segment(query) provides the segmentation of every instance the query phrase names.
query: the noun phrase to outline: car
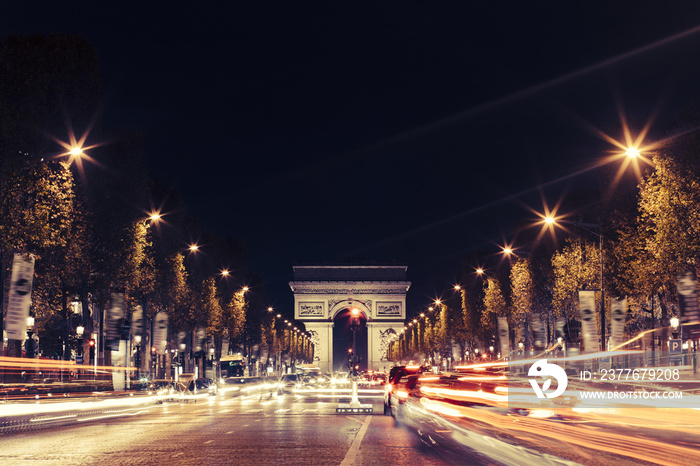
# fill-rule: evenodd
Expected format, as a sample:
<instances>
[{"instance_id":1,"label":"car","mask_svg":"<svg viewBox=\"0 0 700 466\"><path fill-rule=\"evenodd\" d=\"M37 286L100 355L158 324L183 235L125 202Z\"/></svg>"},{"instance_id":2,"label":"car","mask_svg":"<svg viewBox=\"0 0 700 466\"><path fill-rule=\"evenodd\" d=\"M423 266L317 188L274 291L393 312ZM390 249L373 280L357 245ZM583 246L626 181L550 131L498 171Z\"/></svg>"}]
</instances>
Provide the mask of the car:
<instances>
[{"instance_id":1,"label":"car","mask_svg":"<svg viewBox=\"0 0 700 466\"><path fill-rule=\"evenodd\" d=\"M393 416L397 423L401 422L404 418L402 410L402 406L406 401L411 393L416 387L420 379L421 375L415 373L410 375L405 375L393 384L393 388L389 395L389 413Z\"/></svg>"},{"instance_id":2,"label":"car","mask_svg":"<svg viewBox=\"0 0 700 466\"><path fill-rule=\"evenodd\" d=\"M278 395L286 394L291 394L294 388L295 388L299 385L301 381L300 377L296 374L285 374L280 377L278 384Z\"/></svg>"},{"instance_id":3,"label":"car","mask_svg":"<svg viewBox=\"0 0 700 466\"><path fill-rule=\"evenodd\" d=\"M161 403L165 400L170 400L175 399L178 393L176 385L173 380L160 380L156 379L141 383L139 389L147 391L149 394L158 396L158 403Z\"/></svg>"},{"instance_id":4,"label":"car","mask_svg":"<svg viewBox=\"0 0 700 466\"><path fill-rule=\"evenodd\" d=\"M420 374L429 371L429 367L417 365L403 365L399 366L394 366L390 371L385 384L384 401L384 415L392 415L391 406L390 402L392 393L395 391L395 386L402 377L413 374Z\"/></svg>"},{"instance_id":5,"label":"car","mask_svg":"<svg viewBox=\"0 0 700 466\"><path fill-rule=\"evenodd\" d=\"M217 391L217 386L212 379L208 378L196 378L198 379L191 380L189 384L188 389L192 394L201 394L206 392L209 395L216 395Z\"/></svg>"},{"instance_id":6,"label":"car","mask_svg":"<svg viewBox=\"0 0 700 466\"><path fill-rule=\"evenodd\" d=\"M228 394L234 396L247 396L254 395L262 399L263 395L267 395L271 396L276 391L277 383L277 379L272 377L230 377L221 379L218 389L220 394Z\"/></svg>"}]
</instances>

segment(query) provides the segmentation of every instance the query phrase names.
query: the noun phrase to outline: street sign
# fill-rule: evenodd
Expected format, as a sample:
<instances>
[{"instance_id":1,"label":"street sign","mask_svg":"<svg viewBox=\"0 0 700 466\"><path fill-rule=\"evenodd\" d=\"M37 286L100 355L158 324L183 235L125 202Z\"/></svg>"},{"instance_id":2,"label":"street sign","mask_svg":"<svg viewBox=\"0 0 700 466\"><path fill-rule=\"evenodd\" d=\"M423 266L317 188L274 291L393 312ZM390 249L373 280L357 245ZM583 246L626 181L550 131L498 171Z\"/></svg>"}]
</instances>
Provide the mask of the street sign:
<instances>
[{"instance_id":1,"label":"street sign","mask_svg":"<svg viewBox=\"0 0 700 466\"><path fill-rule=\"evenodd\" d=\"M682 353L682 340L680 339L671 339L673 340L669 340L669 352L672 353Z\"/></svg>"},{"instance_id":2,"label":"street sign","mask_svg":"<svg viewBox=\"0 0 700 466\"><path fill-rule=\"evenodd\" d=\"M76 356L76 364L83 364L83 356Z\"/></svg>"}]
</instances>

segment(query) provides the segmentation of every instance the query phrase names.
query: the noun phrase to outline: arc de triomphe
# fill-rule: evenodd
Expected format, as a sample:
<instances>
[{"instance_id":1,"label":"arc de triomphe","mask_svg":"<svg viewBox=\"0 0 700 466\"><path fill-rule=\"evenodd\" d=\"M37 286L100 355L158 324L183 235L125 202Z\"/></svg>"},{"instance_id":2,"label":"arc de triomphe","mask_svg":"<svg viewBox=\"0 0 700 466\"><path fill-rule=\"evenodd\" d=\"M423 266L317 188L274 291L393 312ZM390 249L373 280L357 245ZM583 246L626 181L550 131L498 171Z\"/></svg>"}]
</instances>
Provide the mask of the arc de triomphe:
<instances>
[{"instance_id":1,"label":"arc de triomphe","mask_svg":"<svg viewBox=\"0 0 700 466\"><path fill-rule=\"evenodd\" d=\"M367 332L368 357L367 366L368 370L384 370L388 365L386 357L390 337L403 329L406 316L406 294L411 284L406 278L406 266L397 265L371 266L362 265L350 266L319 266L293 266L294 280L289 284L294 294L295 319L304 322L315 346L315 359L321 370L330 372L334 369L333 352L333 322L338 314L348 309L357 308L366 320Z\"/></svg>"}]
</instances>

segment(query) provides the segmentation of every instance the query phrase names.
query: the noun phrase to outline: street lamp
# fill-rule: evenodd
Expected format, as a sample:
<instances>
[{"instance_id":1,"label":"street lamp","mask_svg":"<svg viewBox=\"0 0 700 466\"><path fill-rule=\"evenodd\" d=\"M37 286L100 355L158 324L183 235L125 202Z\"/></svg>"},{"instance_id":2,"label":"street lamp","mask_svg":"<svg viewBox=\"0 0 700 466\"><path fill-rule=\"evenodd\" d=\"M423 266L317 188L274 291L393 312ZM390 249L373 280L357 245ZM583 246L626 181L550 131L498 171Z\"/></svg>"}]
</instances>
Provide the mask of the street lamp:
<instances>
[{"instance_id":1,"label":"street lamp","mask_svg":"<svg viewBox=\"0 0 700 466\"><path fill-rule=\"evenodd\" d=\"M140 374L141 352L141 342L142 338L141 335L135 335L134 340L136 348L136 359L135 363L136 367L136 378L140 380Z\"/></svg>"},{"instance_id":2,"label":"street lamp","mask_svg":"<svg viewBox=\"0 0 700 466\"><path fill-rule=\"evenodd\" d=\"M27 331L26 329L27 337L27 342L25 343L26 357L33 358L35 353L35 349L34 330L35 321L34 317L30 316L27 319Z\"/></svg>"},{"instance_id":3,"label":"street lamp","mask_svg":"<svg viewBox=\"0 0 700 466\"><path fill-rule=\"evenodd\" d=\"M351 373L353 377L357 378L357 365L359 362L359 357L357 354L356 338L356 334L360 327L359 316L359 311L356 307L351 310L352 315L350 328L352 332L352 348L353 354L350 362L352 363Z\"/></svg>"},{"instance_id":4,"label":"street lamp","mask_svg":"<svg viewBox=\"0 0 700 466\"><path fill-rule=\"evenodd\" d=\"M679 319L676 317L672 317L670 320L670 324L673 330L672 332L673 334L673 338L678 338L679 331L678 333L679 325Z\"/></svg>"},{"instance_id":5,"label":"street lamp","mask_svg":"<svg viewBox=\"0 0 700 466\"><path fill-rule=\"evenodd\" d=\"M625 150L625 154L628 158L633 159L635 159L640 156L640 152L638 148L634 147L629 147Z\"/></svg>"}]
</instances>

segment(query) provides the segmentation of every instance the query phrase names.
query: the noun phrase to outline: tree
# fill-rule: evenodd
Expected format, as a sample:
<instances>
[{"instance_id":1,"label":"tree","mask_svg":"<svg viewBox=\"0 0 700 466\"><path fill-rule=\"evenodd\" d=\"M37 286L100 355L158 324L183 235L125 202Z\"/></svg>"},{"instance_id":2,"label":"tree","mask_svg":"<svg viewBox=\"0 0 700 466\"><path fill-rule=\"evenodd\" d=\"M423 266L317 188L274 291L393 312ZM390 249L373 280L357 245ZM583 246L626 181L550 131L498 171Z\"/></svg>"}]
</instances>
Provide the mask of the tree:
<instances>
[{"instance_id":1,"label":"tree","mask_svg":"<svg viewBox=\"0 0 700 466\"><path fill-rule=\"evenodd\" d=\"M235 292L229 301L225 304L225 318L222 323L228 330L228 334L231 342L239 341L244 332L246 324L246 316L249 308L245 295L245 291L241 290Z\"/></svg>"},{"instance_id":2,"label":"tree","mask_svg":"<svg viewBox=\"0 0 700 466\"><path fill-rule=\"evenodd\" d=\"M161 295L159 299L168 315L175 334L179 331L192 331L195 327L194 322L191 318L192 312L192 291L188 282L188 274L185 268L184 261L184 255L181 253L177 253L166 259L165 268L160 271Z\"/></svg>"},{"instance_id":3,"label":"tree","mask_svg":"<svg viewBox=\"0 0 700 466\"><path fill-rule=\"evenodd\" d=\"M483 340L485 344L494 344L497 333L498 317L508 317L507 304L499 282L495 277L487 277L484 298L484 309L481 320Z\"/></svg>"},{"instance_id":4,"label":"tree","mask_svg":"<svg viewBox=\"0 0 700 466\"><path fill-rule=\"evenodd\" d=\"M86 241L85 225L76 200L74 179L67 165L61 162L47 162L28 157L16 164L7 164L6 169L0 176L0 190L3 194L0 198L0 259L4 281L1 285L5 291L10 277L7 268L14 252L34 254L36 259L35 271L38 277L34 281L35 309L39 322L36 330L44 332L52 314L60 308L61 299L57 295L57 290L64 290L64 305L61 338L67 341L67 330L65 304L66 283L76 281ZM11 353L19 353L16 344Z\"/></svg>"},{"instance_id":5,"label":"tree","mask_svg":"<svg viewBox=\"0 0 700 466\"><path fill-rule=\"evenodd\" d=\"M578 319L578 292L582 290L599 289L600 285L600 257L598 245L578 238L567 240L567 244L562 251L555 252L552 258L552 266L554 275L553 296L553 307L555 317L564 317L568 320Z\"/></svg>"},{"instance_id":6,"label":"tree","mask_svg":"<svg viewBox=\"0 0 700 466\"><path fill-rule=\"evenodd\" d=\"M660 299L662 310L662 320L667 314L668 302L675 302L675 291L677 276L687 270L691 270L697 273L700 255L700 178L698 174L698 166L688 160L678 160L670 156L656 155L652 158L656 169L641 183L639 198L639 231L645 243L648 261L645 265L647 276L645 287L657 293Z\"/></svg>"},{"instance_id":7,"label":"tree","mask_svg":"<svg viewBox=\"0 0 700 466\"><path fill-rule=\"evenodd\" d=\"M521 328L525 329L525 334L520 336L524 343L529 342L529 336L528 331L530 314L535 309L534 296L535 298L532 272L530 266L530 260L518 257L511 267L511 294L513 314L511 324Z\"/></svg>"}]
</instances>

